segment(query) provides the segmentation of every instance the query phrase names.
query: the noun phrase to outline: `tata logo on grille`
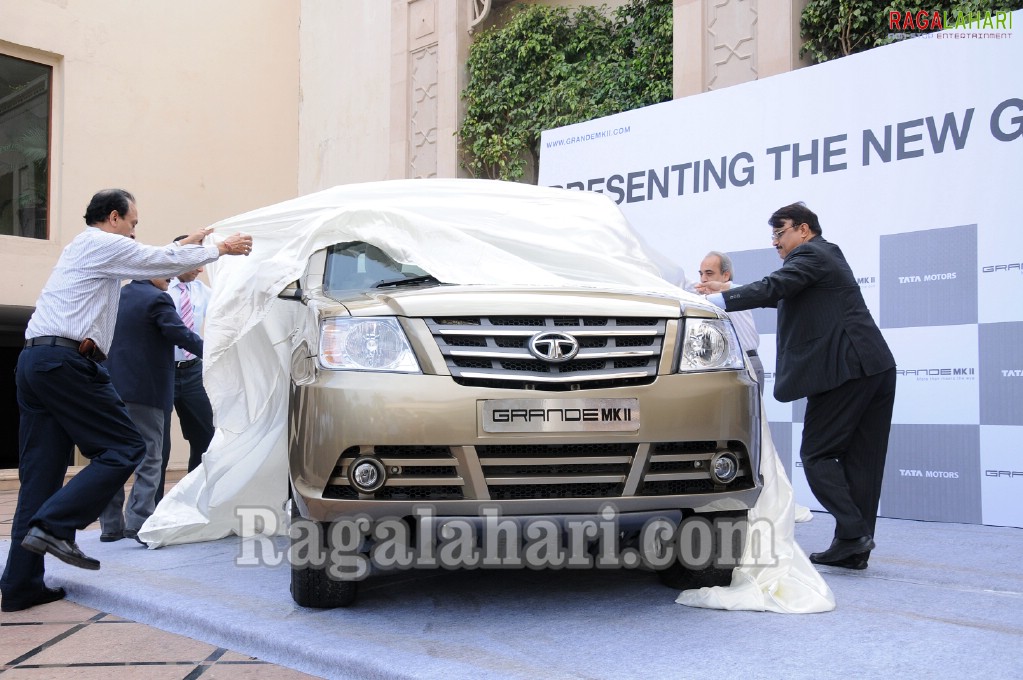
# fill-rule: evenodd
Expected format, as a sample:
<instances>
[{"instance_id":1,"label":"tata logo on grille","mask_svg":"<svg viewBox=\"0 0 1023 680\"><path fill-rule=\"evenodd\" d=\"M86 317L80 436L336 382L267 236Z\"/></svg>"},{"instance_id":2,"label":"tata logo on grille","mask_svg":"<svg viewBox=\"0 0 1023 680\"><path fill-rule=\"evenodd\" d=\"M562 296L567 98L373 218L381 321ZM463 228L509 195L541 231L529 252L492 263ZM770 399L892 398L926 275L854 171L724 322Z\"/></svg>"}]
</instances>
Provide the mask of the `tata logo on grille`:
<instances>
[{"instance_id":1,"label":"tata logo on grille","mask_svg":"<svg viewBox=\"0 0 1023 680\"><path fill-rule=\"evenodd\" d=\"M529 342L529 352L539 359L553 363L559 363L569 361L578 354L580 347L578 340L572 336L564 333L552 332L544 332L534 335Z\"/></svg>"}]
</instances>

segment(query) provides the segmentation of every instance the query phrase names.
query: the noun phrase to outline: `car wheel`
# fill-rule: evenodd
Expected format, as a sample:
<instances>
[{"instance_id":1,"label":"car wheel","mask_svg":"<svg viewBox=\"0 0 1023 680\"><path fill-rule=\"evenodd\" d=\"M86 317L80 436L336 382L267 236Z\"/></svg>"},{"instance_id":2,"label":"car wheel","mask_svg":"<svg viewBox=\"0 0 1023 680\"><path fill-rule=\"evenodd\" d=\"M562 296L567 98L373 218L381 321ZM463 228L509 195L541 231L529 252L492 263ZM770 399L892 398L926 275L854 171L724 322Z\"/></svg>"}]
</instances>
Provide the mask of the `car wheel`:
<instances>
[{"instance_id":1,"label":"car wheel","mask_svg":"<svg viewBox=\"0 0 1023 680\"><path fill-rule=\"evenodd\" d=\"M358 586L357 582L331 579L327 572L326 568L300 567L292 567L291 595L298 606L313 608L338 608L351 606L356 601Z\"/></svg>"},{"instance_id":2,"label":"car wheel","mask_svg":"<svg viewBox=\"0 0 1023 680\"><path fill-rule=\"evenodd\" d=\"M707 546L702 543L709 539L711 561L701 568L692 568L693 562L677 559L665 567L656 571L661 584L677 590L686 590L719 586L730 586L737 557L741 556L745 540L746 512L721 512L683 520L703 522L708 529L703 532L698 531L688 534L689 541L679 541L676 533L675 542L676 547L686 544L691 550L691 556L702 555L707 559Z\"/></svg>"},{"instance_id":3,"label":"car wheel","mask_svg":"<svg viewBox=\"0 0 1023 680\"><path fill-rule=\"evenodd\" d=\"M333 579L328 573L328 564L320 566L292 566L291 593L295 603L302 607L317 608L338 608L351 606L356 600L358 589L358 582ZM300 518L293 501L291 507L291 519L293 523ZM328 533L325 529L320 534L325 540ZM290 542L296 543L293 535ZM323 528L330 525L320 525Z\"/></svg>"},{"instance_id":4,"label":"car wheel","mask_svg":"<svg viewBox=\"0 0 1023 680\"><path fill-rule=\"evenodd\" d=\"M658 578L663 585L678 590L689 590L703 587L726 586L730 585L733 569L708 567L701 570L689 570L677 562L675 562L666 568L657 571Z\"/></svg>"}]
</instances>

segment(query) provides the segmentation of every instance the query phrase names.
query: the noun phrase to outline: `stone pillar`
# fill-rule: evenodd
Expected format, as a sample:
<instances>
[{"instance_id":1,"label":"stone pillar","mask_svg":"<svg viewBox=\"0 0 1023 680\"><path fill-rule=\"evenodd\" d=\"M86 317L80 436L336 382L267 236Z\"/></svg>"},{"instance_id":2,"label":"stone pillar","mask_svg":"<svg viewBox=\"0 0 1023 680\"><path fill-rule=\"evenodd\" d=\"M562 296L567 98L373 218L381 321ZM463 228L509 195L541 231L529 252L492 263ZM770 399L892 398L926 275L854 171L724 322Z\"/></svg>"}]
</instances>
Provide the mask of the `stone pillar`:
<instances>
[{"instance_id":1,"label":"stone pillar","mask_svg":"<svg viewBox=\"0 0 1023 680\"><path fill-rule=\"evenodd\" d=\"M674 0L673 9L675 66L673 87L675 98L696 94L792 70L809 63L799 59L799 17L808 0Z\"/></svg>"},{"instance_id":2,"label":"stone pillar","mask_svg":"<svg viewBox=\"0 0 1023 680\"><path fill-rule=\"evenodd\" d=\"M465 85L472 4L459 0L392 0L392 86L390 177L398 178L459 177L456 131L462 116L461 92Z\"/></svg>"}]
</instances>

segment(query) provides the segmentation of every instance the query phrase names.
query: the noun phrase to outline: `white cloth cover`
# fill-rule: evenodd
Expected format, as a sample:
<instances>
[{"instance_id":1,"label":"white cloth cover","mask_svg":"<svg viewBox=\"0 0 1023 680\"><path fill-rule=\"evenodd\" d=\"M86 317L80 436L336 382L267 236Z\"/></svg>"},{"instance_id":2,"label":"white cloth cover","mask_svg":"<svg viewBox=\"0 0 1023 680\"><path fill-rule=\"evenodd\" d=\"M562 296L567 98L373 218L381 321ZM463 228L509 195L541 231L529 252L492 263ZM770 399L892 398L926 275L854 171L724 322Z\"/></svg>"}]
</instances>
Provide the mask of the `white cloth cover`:
<instances>
[{"instance_id":1,"label":"white cloth cover","mask_svg":"<svg viewBox=\"0 0 1023 680\"><path fill-rule=\"evenodd\" d=\"M795 503L795 522L799 523L812 521L813 517L812 513L808 507Z\"/></svg>"},{"instance_id":2,"label":"white cloth cover","mask_svg":"<svg viewBox=\"0 0 1023 680\"><path fill-rule=\"evenodd\" d=\"M834 610L835 600L832 592L795 540L796 507L790 482L773 445L766 414L762 409L762 451L761 470L764 480L764 487L754 507L749 514L749 523L754 528L766 520L769 530L758 535L754 530L748 532L741 565L733 570L731 585L727 587L709 587L684 591L676 598L677 603L695 607L734 610L752 610L782 613L814 613ZM758 543L758 538L769 540Z\"/></svg>"},{"instance_id":3,"label":"white cloth cover","mask_svg":"<svg viewBox=\"0 0 1023 680\"><path fill-rule=\"evenodd\" d=\"M484 180L428 179L344 185L243 214L215 224L211 239L215 241L237 232L252 234L254 246L250 257L225 257L207 267L214 291L206 322L204 379L215 414L216 434L202 463L169 492L138 534L151 547L216 539L244 532L235 510L243 506L274 509L279 521L267 531L283 530L283 508L287 498L287 433L290 366L297 315L306 311L298 302L277 299L277 294L303 274L310 254L337 242L362 241L376 245L398 261L414 263L446 283L521 286L595 286L656 293L700 303L706 302L661 278L678 276L666 259L648 251L613 202L599 194ZM770 573L771 582L756 581L785 605L784 611L821 611L835 606L828 588L809 563L789 532L779 532L776 552L793 558ZM792 522L792 493L770 441L765 419L764 474L768 484L758 504L758 516ZM821 596L812 603L801 586L812 582ZM747 596L748 609L764 609L762 597ZM788 602L788 592L799 593L798 599ZM786 586L791 579L801 587Z\"/></svg>"}]
</instances>

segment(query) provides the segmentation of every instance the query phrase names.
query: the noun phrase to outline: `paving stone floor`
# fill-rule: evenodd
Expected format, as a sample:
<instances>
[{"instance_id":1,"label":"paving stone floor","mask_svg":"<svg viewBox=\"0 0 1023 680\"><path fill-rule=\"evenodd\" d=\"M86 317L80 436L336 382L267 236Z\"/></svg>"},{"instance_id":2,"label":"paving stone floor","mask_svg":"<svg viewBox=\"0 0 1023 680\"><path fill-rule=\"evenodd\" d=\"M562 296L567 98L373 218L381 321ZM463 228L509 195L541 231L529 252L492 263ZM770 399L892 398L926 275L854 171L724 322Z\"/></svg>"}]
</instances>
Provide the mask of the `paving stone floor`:
<instances>
[{"instance_id":1,"label":"paving stone floor","mask_svg":"<svg viewBox=\"0 0 1023 680\"><path fill-rule=\"evenodd\" d=\"M135 680L195 679L210 680L297 680L314 677L303 673L186 637L127 620L68 601L60 601L17 612L0 614L0 675L11 680L110 680L114 678L131 678ZM0 540L9 539L17 498L17 486L8 484L0 492Z\"/></svg>"}]
</instances>

